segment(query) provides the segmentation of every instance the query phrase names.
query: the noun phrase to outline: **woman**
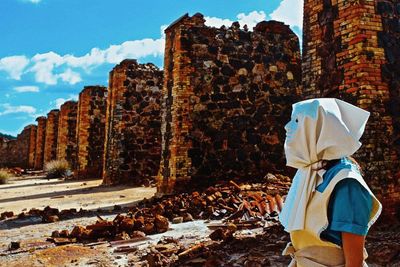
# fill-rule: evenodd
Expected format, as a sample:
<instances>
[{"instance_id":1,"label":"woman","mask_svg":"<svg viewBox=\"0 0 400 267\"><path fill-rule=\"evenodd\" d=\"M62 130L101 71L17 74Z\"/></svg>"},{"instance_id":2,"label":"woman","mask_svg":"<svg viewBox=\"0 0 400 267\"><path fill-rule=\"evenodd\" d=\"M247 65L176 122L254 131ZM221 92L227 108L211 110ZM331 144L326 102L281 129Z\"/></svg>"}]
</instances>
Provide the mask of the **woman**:
<instances>
[{"instance_id":1,"label":"woman","mask_svg":"<svg viewBox=\"0 0 400 267\"><path fill-rule=\"evenodd\" d=\"M285 150L287 165L298 169L294 178L282 211L280 215L280 220L286 231L290 233L291 241L284 251L284 255L291 255L293 259L290 266L308 267L339 266L353 267L366 266L364 261L367 256L364 246L365 237L370 226L375 222L381 211L381 205L370 190L361 175L358 167L349 157L358 150L361 145L360 140L370 113L343 101L332 98L319 98L294 103L291 120L285 127L287 134L285 142Z\"/></svg>"}]
</instances>

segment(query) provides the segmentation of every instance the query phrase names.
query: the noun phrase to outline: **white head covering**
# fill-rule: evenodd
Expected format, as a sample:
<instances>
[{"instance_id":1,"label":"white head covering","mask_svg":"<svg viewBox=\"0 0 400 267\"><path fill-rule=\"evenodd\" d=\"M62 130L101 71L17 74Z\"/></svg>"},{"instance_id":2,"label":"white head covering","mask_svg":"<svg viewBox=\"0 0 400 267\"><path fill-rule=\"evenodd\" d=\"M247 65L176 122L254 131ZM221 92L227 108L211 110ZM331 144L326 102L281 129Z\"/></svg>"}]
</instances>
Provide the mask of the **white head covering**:
<instances>
[{"instance_id":1,"label":"white head covering","mask_svg":"<svg viewBox=\"0 0 400 267\"><path fill-rule=\"evenodd\" d=\"M305 217L307 204L311 195L322 181L322 172L316 171L320 166L322 160L329 160L338 159L346 156L350 156L360 148L361 144L359 140L363 133L369 116L369 112L340 100L332 98L320 98L302 101L293 105L291 120L285 127L287 134L284 147L287 161L287 165L298 169L294 178L282 211L279 217L282 224L288 232L304 229Z\"/></svg>"}]
</instances>

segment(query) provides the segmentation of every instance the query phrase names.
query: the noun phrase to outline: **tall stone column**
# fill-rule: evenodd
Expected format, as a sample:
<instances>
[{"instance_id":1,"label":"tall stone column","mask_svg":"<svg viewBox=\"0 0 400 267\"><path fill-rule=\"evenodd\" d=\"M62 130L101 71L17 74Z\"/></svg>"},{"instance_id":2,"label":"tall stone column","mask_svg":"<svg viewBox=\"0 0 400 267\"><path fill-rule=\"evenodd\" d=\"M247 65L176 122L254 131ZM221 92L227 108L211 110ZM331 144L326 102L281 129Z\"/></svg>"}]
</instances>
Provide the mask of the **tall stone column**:
<instances>
[{"instance_id":1,"label":"tall stone column","mask_svg":"<svg viewBox=\"0 0 400 267\"><path fill-rule=\"evenodd\" d=\"M58 127L59 115L59 110L57 109L52 109L47 115L46 131L45 135L44 156L43 155L44 160L44 164L53 160L56 160L57 146Z\"/></svg>"},{"instance_id":2,"label":"tall stone column","mask_svg":"<svg viewBox=\"0 0 400 267\"><path fill-rule=\"evenodd\" d=\"M362 140L363 146L355 156L360 162L365 172L365 177L368 183L384 204L384 214L393 215L400 199L399 188L400 172L399 174L400 130L399 118L400 112L400 100L399 96L400 88L399 68L400 64L399 39L400 26L398 22L399 14L399 1L357 1L339 0L335 1L325 0L314 1L304 0L303 54L303 92L304 98L320 97L337 97L356 105L371 112L371 116Z\"/></svg>"},{"instance_id":3,"label":"tall stone column","mask_svg":"<svg viewBox=\"0 0 400 267\"><path fill-rule=\"evenodd\" d=\"M276 21L260 22L251 32L245 27L241 29L239 23L233 23L231 27L214 28L205 26L203 16L199 13L191 17L185 15L172 24L165 30L166 38L162 111L162 155L158 186L158 194L169 194L179 191L186 191L196 186L207 186L219 180L241 179L245 180L260 179L269 171L282 171L285 167L285 161L282 145L285 137L284 126L289 119L291 104L297 101L301 82L300 52L298 39L288 26Z\"/></svg>"},{"instance_id":4,"label":"tall stone column","mask_svg":"<svg viewBox=\"0 0 400 267\"><path fill-rule=\"evenodd\" d=\"M65 160L68 162L71 169L76 169L77 147L77 138L76 134L77 126L77 117L78 103L75 101L68 101L61 105L60 110L58 131L57 144L57 160Z\"/></svg>"},{"instance_id":5,"label":"tall stone column","mask_svg":"<svg viewBox=\"0 0 400 267\"><path fill-rule=\"evenodd\" d=\"M44 147L45 143L45 138L46 128L47 118L43 116L36 118L36 120L38 125L36 138L35 159L34 165L34 169L38 170L42 170L43 168Z\"/></svg>"},{"instance_id":6,"label":"tall stone column","mask_svg":"<svg viewBox=\"0 0 400 267\"><path fill-rule=\"evenodd\" d=\"M103 86L85 86L79 95L78 108L77 131L77 156L77 165L76 176L80 178L102 178L104 145L105 139L105 121L107 97L107 88Z\"/></svg>"},{"instance_id":7,"label":"tall stone column","mask_svg":"<svg viewBox=\"0 0 400 267\"><path fill-rule=\"evenodd\" d=\"M107 112L106 121L106 140L105 144L103 180L105 184L112 184L129 183L138 185L152 179L157 175L159 167L161 154L161 121L160 108L162 81L163 73L154 64L138 64L136 60L124 60L111 71L109 80Z\"/></svg>"}]
</instances>

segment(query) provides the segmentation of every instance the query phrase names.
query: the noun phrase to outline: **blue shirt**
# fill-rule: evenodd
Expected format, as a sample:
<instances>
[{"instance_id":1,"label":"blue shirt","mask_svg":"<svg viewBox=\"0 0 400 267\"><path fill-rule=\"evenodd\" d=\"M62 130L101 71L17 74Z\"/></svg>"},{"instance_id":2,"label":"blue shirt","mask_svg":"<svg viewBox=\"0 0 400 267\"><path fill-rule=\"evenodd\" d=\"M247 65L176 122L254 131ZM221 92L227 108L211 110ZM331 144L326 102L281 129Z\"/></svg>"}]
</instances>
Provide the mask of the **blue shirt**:
<instances>
[{"instance_id":1,"label":"blue shirt","mask_svg":"<svg viewBox=\"0 0 400 267\"><path fill-rule=\"evenodd\" d=\"M341 232L346 232L365 236L368 231L368 224L372 208L372 198L368 191L356 180L351 178L348 178L341 181L336 185L330 197L328 208L328 218L329 224L327 229L321 233L321 238L336 244L342 246ZM323 182L315 189L321 193L325 190L329 183L338 172L344 168L351 169L358 172L358 168L347 158L342 158L338 163L326 171L323 177Z\"/></svg>"}]
</instances>

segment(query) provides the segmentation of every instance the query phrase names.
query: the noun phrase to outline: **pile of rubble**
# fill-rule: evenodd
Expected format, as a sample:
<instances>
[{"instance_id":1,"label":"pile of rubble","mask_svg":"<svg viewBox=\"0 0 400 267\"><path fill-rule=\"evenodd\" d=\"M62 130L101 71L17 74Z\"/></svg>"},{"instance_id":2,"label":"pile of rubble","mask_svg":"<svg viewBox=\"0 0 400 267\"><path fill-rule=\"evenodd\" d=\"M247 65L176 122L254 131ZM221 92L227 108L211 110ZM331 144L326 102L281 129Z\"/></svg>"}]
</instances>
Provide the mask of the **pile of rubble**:
<instances>
[{"instance_id":1,"label":"pile of rubble","mask_svg":"<svg viewBox=\"0 0 400 267\"><path fill-rule=\"evenodd\" d=\"M227 228L214 233L211 238L216 240L229 238L236 229L262 227L276 220L278 214L282 207L283 201L281 195L286 194L290 184L287 176L267 174L266 183L260 184L249 184L239 185L232 181L222 184L207 188L204 192L200 193L196 191L158 199L144 200L138 206L134 207L125 215L119 214L111 221L105 220L99 216L96 223L86 226L75 226L71 232L65 230L52 232L53 242L67 242L66 237L71 242L78 241L125 240L139 238L153 234L166 232L169 228L169 222L180 223L200 219L222 220L231 223L231 227L224 227L229 224L222 223L212 226Z\"/></svg>"}]
</instances>

